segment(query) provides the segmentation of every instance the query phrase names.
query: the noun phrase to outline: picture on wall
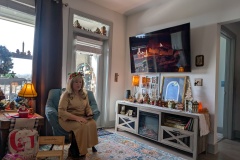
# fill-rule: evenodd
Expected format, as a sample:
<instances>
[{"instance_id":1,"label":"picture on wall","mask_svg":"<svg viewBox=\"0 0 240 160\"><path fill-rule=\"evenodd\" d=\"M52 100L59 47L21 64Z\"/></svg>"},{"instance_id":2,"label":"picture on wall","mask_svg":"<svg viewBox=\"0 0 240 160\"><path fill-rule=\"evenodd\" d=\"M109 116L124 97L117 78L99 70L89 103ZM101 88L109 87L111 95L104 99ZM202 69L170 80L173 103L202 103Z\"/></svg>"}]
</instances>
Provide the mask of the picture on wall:
<instances>
[{"instance_id":1,"label":"picture on wall","mask_svg":"<svg viewBox=\"0 0 240 160\"><path fill-rule=\"evenodd\" d=\"M184 103L185 88L186 84L186 76L180 77L169 77L163 76L162 81L161 94L162 100L167 101L174 101L180 103Z\"/></svg>"},{"instance_id":2,"label":"picture on wall","mask_svg":"<svg viewBox=\"0 0 240 160\"><path fill-rule=\"evenodd\" d=\"M146 84L147 82L146 77L142 77L142 84Z\"/></svg>"},{"instance_id":3,"label":"picture on wall","mask_svg":"<svg viewBox=\"0 0 240 160\"><path fill-rule=\"evenodd\" d=\"M157 84L158 82L158 77L152 77L152 83L153 83Z\"/></svg>"},{"instance_id":4,"label":"picture on wall","mask_svg":"<svg viewBox=\"0 0 240 160\"><path fill-rule=\"evenodd\" d=\"M142 89L142 95L145 96L147 94L147 90L146 89Z\"/></svg>"}]
</instances>

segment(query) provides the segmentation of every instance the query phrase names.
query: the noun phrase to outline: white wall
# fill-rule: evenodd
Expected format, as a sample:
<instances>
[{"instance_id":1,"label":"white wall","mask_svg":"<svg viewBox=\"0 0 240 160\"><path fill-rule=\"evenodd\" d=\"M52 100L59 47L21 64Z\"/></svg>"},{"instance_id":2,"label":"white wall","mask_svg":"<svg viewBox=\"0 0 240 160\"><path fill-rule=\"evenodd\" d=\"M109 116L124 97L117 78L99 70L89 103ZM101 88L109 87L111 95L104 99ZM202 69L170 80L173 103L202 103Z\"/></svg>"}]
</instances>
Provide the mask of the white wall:
<instances>
[{"instance_id":1,"label":"white wall","mask_svg":"<svg viewBox=\"0 0 240 160\"><path fill-rule=\"evenodd\" d=\"M102 7L98 6L93 3L83 0L63 0L63 3L67 3L70 5L67 7L63 7L63 69L63 81L62 83L64 87L66 83L66 77L67 77L66 73L67 51L68 28L68 20L69 8L72 8L99 18L104 19L113 23L113 30L112 51L110 69L111 67L109 75L111 79L109 84L110 90L109 105L110 103L109 110L110 110L109 121L115 120L115 116L114 109L116 100L123 98L124 93L125 73L124 74L125 68L124 62L125 60L125 26L126 18L122 15L118 13ZM115 72L119 74L118 82L114 82L114 76Z\"/></svg>"},{"instance_id":2,"label":"white wall","mask_svg":"<svg viewBox=\"0 0 240 160\"><path fill-rule=\"evenodd\" d=\"M180 1L169 1L164 4L136 14L132 15L127 18L126 39L126 58L125 67L126 76L125 83L127 84L125 89L131 88L130 78L131 80L128 37L133 36L137 34L144 33L169 27L189 22L191 26L191 52L192 72L179 74L180 73L162 73L161 76L172 75L176 76L179 75L183 75L190 76L194 99L202 102L203 106L204 107L208 108L211 118L211 133L209 137L209 143L214 144L217 142L216 137L217 120L215 115L217 115L217 93L218 69L217 69L219 57L220 29L218 23L240 20L240 1L236 0L200 0L202 1L194 0L182 0ZM203 67L195 67L195 56L200 54L204 55L204 59L205 63ZM194 78L203 78L203 87L197 87L193 86Z\"/></svg>"}]
</instances>

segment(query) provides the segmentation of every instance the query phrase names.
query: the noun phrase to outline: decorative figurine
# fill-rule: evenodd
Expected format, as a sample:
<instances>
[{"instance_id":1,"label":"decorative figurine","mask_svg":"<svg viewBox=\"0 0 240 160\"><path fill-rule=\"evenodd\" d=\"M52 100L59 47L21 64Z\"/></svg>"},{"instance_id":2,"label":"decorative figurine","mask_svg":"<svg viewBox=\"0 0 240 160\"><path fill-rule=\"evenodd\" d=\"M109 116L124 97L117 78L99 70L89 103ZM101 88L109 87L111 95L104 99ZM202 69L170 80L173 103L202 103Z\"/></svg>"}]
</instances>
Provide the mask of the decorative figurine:
<instances>
[{"instance_id":1,"label":"decorative figurine","mask_svg":"<svg viewBox=\"0 0 240 160\"><path fill-rule=\"evenodd\" d=\"M120 114L123 114L124 116L125 112L125 106L123 106L122 105Z\"/></svg>"},{"instance_id":2,"label":"decorative figurine","mask_svg":"<svg viewBox=\"0 0 240 160\"><path fill-rule=\"evenodd\" d=\"M102 35L106 35L106 27L104 25L102 28L101 26L101 31Z\"/></svg>"},{"instance_id":3,"label":"decorative figurine","mask_svg":"<svg viewBox=\"0 0 240 160\"><path fill-rule=\"evenodd\" d=\"M22 104L19 108L18 113L19 113L19 117L22 118L28 118L28 110L26 106L24 105L26 104Z\"/></svg>"},{"instance_id":4,"label":"decorative figurine","mask_svg":"<svg viewBox=\"0 0 240 160\"><path fill-rule=\"evenodd\" d=\"M192 106L193 102L192 101L188 101L187 107L189 112L193 113L191 112L193 112L193 107L192 109L193 104Z\"/></svg>"},{"instance_id":5,"label":"decorative figurine","mask_svg":"<svg viewBox=\"0 0 240 160\"><path fill-rule=\"evenodd\" d=\"M178 103L175 105L175 109L182 110L184 109L182 108L184 108L182 103Z\"/></svg>"},{"instance_id":6,"label":"decorative figurine","mask_svg":"<svg viewBox=\"0 0 240 160\"><path fill-rule=\"evenodd\" d=\"M101 32L99 28L98 27L94 33L101 34Z\"/></svg>"},{"instance_id":7,"label":"decorative figurine","mask_svg":"<svg viewBox=\"0 0 240 160\"><path fill-rule=\"evenodd\" d=\"M15 110L15 104L13 100L11 103L10 101L10 108L11 110Z\"/></svg>"},{"instance_id":8,"label":"decorative figurine","mask_svg":"<svg viewBox=\"0 0 240 160\"><path fill-rule=\"evenodd\" d=\"M144 97L144 101L143 99L144 103L146 103L148 104L150 102L150 98L148 94L147 93Z\"/></svg>"},{"instance_id":9,"label":"decorative figurine","mask_svg":"<svg viewBox=\"0 0 240 160\"><path fill-rule=\"evenodd\" d=\"M198 111L199 103L196 101L195 101L192 103L193 113L198 113Z\"/></svg>"},{"instance_id":10,"label":"decorative figurine","mask_svg":"<svg viewBox=\"0 0 240 160\"><path fill-rule=\"evenodd\" d=\"M168 108L174 109L175 107L175 102L173 101L168 101Z\"/></svg>"},{"instance_id":11,"label":"decorative figurine","mask_svg":"<svg viewBox=\"0 0 240 160\"><path fill-rule=\"evenodd\" d=\"M76 20L73 25L76 29L77 28L82 29L82 27L79 22L80 21Z\"/></svg>"}]
</instances>

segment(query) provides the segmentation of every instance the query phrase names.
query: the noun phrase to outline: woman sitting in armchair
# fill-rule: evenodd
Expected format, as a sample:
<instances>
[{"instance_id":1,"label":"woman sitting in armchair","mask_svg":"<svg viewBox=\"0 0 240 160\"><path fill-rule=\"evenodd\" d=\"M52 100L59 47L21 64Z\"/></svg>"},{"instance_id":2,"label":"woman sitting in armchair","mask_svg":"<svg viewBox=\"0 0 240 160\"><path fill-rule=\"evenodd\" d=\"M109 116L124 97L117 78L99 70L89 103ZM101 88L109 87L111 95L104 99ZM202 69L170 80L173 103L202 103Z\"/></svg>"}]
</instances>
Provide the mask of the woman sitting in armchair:
<instances>
[{"instance_id":1,"label":"woman sitting in armchair","mask_svg":"<svg viewBox=\"0 0 240 160\"><path fill-rule=\"evenodd\" d=\"M70 74L67 84L66 91L62 94L59 102L58 111L59 123L63 129L68 132L73 131L76 141L71 143L69 150L69 154L73 157L79 157L79 152L81 156L84 156L88 153L87 148L92 148L93 152L98 152L94 146L99 143L98 142L97 128L96 123L92 118L93 114L88 101L87 91L83 89L84 83L83 76L79 71L74 73Z\"/></svg>"}]
</instances>

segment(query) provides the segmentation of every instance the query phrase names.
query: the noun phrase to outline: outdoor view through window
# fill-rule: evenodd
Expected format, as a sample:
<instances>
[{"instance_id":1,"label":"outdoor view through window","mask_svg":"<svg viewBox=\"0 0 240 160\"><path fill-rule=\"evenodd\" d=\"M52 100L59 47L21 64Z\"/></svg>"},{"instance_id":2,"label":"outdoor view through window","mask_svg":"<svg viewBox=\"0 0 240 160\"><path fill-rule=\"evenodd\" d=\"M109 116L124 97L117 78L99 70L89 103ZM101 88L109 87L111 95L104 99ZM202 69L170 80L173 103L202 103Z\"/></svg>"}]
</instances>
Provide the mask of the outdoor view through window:
<instances>
[{"instance_id":1,"label":"outdoor view through window","mask_svg":"<svg viewBox=\"0 0 240 160\"><path fill-rule=\"evenodd\" d=\"M31 82L32 78L32 57L33 53L34 33L34 26L32 25L27 25L23 23L19 23L16 21L11 21L3 19L0 16L0 27L1 25L0 34L0 46L4 46L5 47L12 53L12 57L11 57L13 65L13 67L9 73L13 73L14 74L1 75L0 80L0 88L3 92L6 99L10 99L10 100L16 97L18 92L19 92L23 84L27 82Z\"/></svg>"}]
</instances>

